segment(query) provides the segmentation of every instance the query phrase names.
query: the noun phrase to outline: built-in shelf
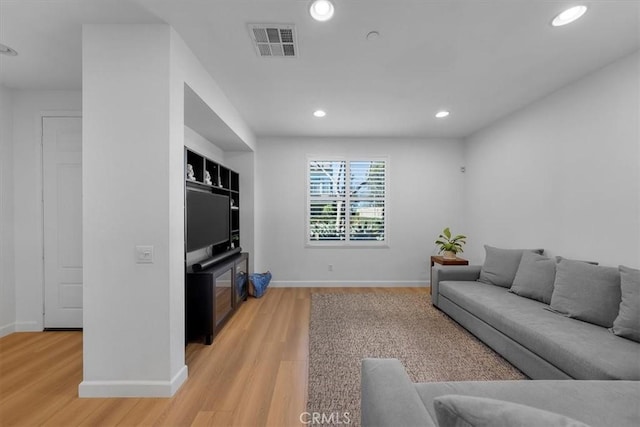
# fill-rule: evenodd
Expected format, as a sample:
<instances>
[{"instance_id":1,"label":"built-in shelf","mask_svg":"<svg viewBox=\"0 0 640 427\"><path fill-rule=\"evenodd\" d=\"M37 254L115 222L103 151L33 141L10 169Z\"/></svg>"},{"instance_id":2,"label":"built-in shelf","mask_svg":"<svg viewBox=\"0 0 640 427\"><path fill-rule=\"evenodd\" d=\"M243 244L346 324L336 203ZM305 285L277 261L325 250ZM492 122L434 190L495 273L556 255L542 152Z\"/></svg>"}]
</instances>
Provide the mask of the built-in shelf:
<instances>
[{"instance_id":1,"label":"built-in shelf","mask_svg":"<svg viewBox=\"0 0 640 427\"><path fill-rule=\"evenodd\" d=\"M240 182L238 173L192 150L185 148L185 189L197 188L199 192L210 192L228 197L229 221L229 241L222 244L225 250L201 265L194 264L191 272L186 273L185 288L185 341L204 338L206 344L211 344L214 337L247 297L248 293L248 254L244 253L235 255L233 251L240 252ZM224 213L224 202L219 210ZM185 262L187 257L185 243Z\"/></svg>"},{"instance_id":2,"label":"built-in shelf","mask_svg":"<svg viewBox=\"0 0 640 427\"><path fill-rule=\"evenodd\" d=\"M209 190L215 193L229 196L230 202L230 240L234 247L240 247L240 227L239 223L240 219L239 174L232 170L192 150L185 148L185 182L187 186L192 186ZM210 183L207 181L210 176ZM193 171L192 176L189 171Z\"/></svg>"}]
</instances>

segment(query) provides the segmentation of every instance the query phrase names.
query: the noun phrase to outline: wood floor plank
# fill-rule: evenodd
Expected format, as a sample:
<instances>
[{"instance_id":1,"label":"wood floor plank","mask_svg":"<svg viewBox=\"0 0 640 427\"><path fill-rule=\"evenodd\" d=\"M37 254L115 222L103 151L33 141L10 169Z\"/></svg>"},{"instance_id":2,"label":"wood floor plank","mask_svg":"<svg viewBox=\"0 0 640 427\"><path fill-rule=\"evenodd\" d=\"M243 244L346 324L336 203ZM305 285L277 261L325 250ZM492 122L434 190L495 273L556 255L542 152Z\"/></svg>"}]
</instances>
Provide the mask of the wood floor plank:
<instances>
[{"instance_id":1,"label":"wood floor plank","mask_svg":"<svg viewBox=\"0 0 640 427\"><path fill-rule=\"evenodd\" d=\"M206 427L212 425L215 412L211 411L199 411L191 424L191 427Z\"/></svg>"},{"instance_id":2,"label":"wood floor plank","mask_svg":"<svg viewBox=\"0 0 640 427\"><path fill-rule=\"evenodd\" d=\"M259 358L247 381L247 386L242 400L242 404L238 404L234 412L234 418L239 426L264 426L270 407L271 403L279 366L283 349L283 345L280 343L266 342Z\"/></svg>"},{"instance_id":3,"label":"wood floor plank","mask_svg":"<svg viewBox=\"0 0 640 427\"><path fill-rule=\"evenodd\" d=\"M272 288L260 299L248 298L209 347L200 343L189 343L185 351L185 361L189 369L189 378L173 398L78 399L78 385L82 380L82 332L15 333L0 339L0 426L29 426L36 425L59 426L249 426L300 426L299 416L306 408L308 368L309 317L312 293L353 293L364 292L387 293L413 293L428 292L427 288Z\"/></svg>"},{"instance_id":4,"label":"wood floor plank","mask_svg":"<svg viewBox=\"0 0 640 427\"><path fill-rule=\"evenodd\" d=\"M301 426L300 417L306 406L308 366L306 361L282 361L279 368L270 408L267 419L266 425L271 426Z\"/></svg>"},{"instance_id":5,"label":"wood floor plank","mask_svg":"<svg viewBox=\"0 0 640 427\"><path fill-rule=\"evenodd\" d=\"M117 399L97 399L103 403L78 425L84 427L105 427L114 426L123 421L129 412L139 403L140 399ZM77 401L82 401L82 399L77 399Z\"/></svg>"},{"instance_id":6,"label":"wood floor plank","mask_svg":"<svg viewBox=\"0 0 640 427\"><path fill-rule=\"evenodd\" d=\"M290 313L290 320L287 325L284 351L283 356L283 360L290 361L308 361L309 340L310 301L309 298L303 299L294 299L294 306Z\"/></svg>"},{"instance_id":7,"label":"wood floor plank","mask_svg":"<svg viewBox=\"0 0 640 427\"><path fill-rule=\"evenodd\" d=\"M213 427L231 427L235 425L235 420L233 416L233 412L215 412L211 425Z\"/></svg>"}]
</instances>

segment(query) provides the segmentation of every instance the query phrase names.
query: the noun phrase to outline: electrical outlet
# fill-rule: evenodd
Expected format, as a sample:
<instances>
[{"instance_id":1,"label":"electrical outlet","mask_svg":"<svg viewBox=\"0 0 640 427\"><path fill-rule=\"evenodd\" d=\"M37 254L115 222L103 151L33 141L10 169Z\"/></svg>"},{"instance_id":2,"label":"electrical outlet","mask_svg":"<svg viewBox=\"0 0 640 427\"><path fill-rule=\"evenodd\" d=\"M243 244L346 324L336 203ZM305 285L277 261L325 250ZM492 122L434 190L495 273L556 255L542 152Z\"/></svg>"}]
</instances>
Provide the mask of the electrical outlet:
<instances>
[{"instance_id":1,"label":"electrical outlet","mask_svg":"<svg viewBox=\"0 0 640 427\"><path fill-rule=\"evenodd\" d=\"M333 271L333 264L328 264L328 271L331 272Z\"/></svg>"}]
</instances>

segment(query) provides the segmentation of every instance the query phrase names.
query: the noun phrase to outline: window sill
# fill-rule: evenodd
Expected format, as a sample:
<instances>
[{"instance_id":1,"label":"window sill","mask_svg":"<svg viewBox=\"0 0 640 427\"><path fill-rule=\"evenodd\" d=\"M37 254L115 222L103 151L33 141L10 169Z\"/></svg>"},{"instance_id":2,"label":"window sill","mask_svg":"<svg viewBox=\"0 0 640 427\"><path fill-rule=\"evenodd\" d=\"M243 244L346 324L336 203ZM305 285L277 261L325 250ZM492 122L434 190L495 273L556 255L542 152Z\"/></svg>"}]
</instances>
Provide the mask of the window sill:
<instances>
[{"instance_id":1,"label":"window sill","mask_svg":"<svg viewBox=\"0 0 640 427\"><path fill-rule=\"evenodd\" d=\"M388 242L365 244L367 243L336 243L332 242L322 243L311 243L307 242L304 246L305 248L316 249L389 249L390 247Z\"/></svg>"}]
</instances>

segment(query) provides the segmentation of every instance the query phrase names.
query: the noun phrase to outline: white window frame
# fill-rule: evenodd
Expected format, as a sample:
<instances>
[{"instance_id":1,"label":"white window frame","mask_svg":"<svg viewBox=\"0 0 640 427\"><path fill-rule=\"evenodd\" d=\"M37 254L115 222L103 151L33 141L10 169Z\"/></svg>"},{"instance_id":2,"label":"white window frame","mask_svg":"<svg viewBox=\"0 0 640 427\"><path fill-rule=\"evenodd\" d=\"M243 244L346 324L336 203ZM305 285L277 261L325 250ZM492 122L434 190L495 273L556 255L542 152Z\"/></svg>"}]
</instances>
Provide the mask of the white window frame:
<instances>
[{"instance_id":1,"label":"white window frame","mask_svg":"<svg viewBox=\"0 0 640 427\"><path fill-rule=\"evenodd\" d=\"M306 189L305 212L305 247L316 248L388 248L390 240L389 226L390 210L389 185L390 165L389 158L385 156L337 156L308 155L306 162ZM345 162L345 185L350 185L350 162L380 161L385 163L385 183L384 188L385 194L383 199L384 205L384 215L383 219L384 231L384 240L350 240L350 206L351 198L349 187L345 190L345 197L340 199L345 201L345 240L319 241L310 239L311 229L311 203L312 199L311 192L311 162L320 162L324 161L341 161Z\"/></svg>"}]
</instances>

